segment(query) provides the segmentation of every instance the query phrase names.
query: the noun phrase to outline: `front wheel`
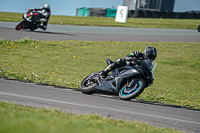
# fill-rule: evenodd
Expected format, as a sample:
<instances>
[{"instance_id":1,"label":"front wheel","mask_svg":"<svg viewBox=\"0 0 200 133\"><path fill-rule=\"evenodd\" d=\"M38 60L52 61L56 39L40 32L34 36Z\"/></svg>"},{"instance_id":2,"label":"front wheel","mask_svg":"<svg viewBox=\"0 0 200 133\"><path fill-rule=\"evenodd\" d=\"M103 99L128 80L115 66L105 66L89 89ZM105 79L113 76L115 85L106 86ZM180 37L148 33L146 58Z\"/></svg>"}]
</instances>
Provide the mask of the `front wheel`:
<instances>
[{"instance_id":1,"label":"front wheel","mask_svg":"<svg viewBox=\"0 0 200 133\"><path fill-rule=\"evenodd\" d=\"M94 73L93 73L88 76L81 82L80 89L82 93L87 94L91 94L95 93L94 87L96 84L95 80L96 82L95 78L99 76L98 75L102 74L100 72L96 72Z\"/></svg>"},{"instance_id":2,"label":"front wheel","mask_svg":"<svg viewBox=\"0 0 200 133\"><path fill-rule=\"evenodd\" d=\"M129 82L128 80L127 83L127 84L122 87L119 92L119 95L120 99L125 100L129 100L134 98L140 95L144 90L146 86L145 80L144 82L142 79L133 79L133 80ZM130 85L131 83L131 87Z\"/></svg>"},{"instance_id":3,"label":"front wheel","mask_svg":"<svg viewBox=\"0 0 200 133\"><path fill-rule=\"evenodd\" d=\"M200 23L197 30L198 30L199 33L200 31Z\"/></svg>"},{"instance_id":4,"label":"front wheel","mask_svg":"<svg viewBox=\"0 0 200 133\"><path fill-rule=\"evenodd\" d=\"M26 22L24 21L26 20L24 20L20 21L20 23L14 28L17 30L21 30L19 29L23 28L23 24L24 26Z\"/></svg>"}]
</instances>

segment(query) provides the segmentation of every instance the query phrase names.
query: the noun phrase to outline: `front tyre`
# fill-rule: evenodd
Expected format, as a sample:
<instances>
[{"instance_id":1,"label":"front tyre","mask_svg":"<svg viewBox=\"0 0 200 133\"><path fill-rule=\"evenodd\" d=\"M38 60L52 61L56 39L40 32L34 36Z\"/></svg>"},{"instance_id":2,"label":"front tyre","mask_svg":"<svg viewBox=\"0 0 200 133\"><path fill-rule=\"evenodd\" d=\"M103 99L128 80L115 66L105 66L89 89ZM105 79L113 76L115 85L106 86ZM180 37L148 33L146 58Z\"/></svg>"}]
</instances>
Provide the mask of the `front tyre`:
<instances>
[{"instance_id":1,"label":"front tyre","mask_svg":"<svg viewBox=\"0 0 200 133\"><path fill-rule=\"evenodd\" d=\"M129 83L125 85L120 89L119 94L120 99L125 100L129 100L134 98L140 95L144 90L146 86L145 80L144 82L142 79L134 79L134 84L130 87L127 85L131 83Z\"/></svg>"},{"instance_id":2,"label":"front tyre","mask_svg":"<svg viewBox=\"0 0 200 133\"><path fill-rule=\"evenodd\" d=\"M96 85L95 81L95 77L96 77L101 74L100 72L97 72L93 73L88 76L81 82L80 89L82 93L87 94L91 94L95 93L94 86Z\"/></svg>"},{"instance_id":3,"label":"front tyre","mask_svg":"<svg viewBox=\"0 0 200 133\"><path fill-rule=\"evenodd\" d=\"M14 28L17 30L21 30L19 29L23 28L23 24L24 26L26 22L24 21L26 20L23 20L19 22L19 24Z\"/></svg>"},{"instance_id":4,"label":"front tyre","mask_svg":"<svg viewBox=\"0 0 200 133\"><path fill-rule=\"evenodd\" d=\"M197 30L198 30L199 33L200 31L200 23Z\"/></svg>"}]
</instances>

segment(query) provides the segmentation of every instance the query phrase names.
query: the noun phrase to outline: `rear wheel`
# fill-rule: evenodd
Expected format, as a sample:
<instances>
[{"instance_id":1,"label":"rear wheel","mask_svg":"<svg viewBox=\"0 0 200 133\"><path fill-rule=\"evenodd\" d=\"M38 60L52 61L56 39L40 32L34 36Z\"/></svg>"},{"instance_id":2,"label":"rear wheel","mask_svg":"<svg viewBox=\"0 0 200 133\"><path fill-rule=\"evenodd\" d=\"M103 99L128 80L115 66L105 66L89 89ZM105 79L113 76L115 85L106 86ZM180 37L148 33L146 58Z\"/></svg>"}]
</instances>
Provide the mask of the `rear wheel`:
<instances>
[{"instance_id":1,"label":"rear wheel","mask_svg":"<svg viewBox=\"0 0 200 133\"><path fill-rule=\"evenodd\" d=\"M122 87L119 92L119 95L120 99L127 100L133 99L134 98L140 95L144 90L146 86L145 80L144 82L142 79L133 79L134 82L133 82L131 86L130 87L131 81L129 82L127 79L127 84Z\"/></svg>"},{"instance_id":2,"label":"rear wheel","mask_svg":"<svg viewBox=\"0 0 200 133\"><path fill-rule=\"evenodd\" d=\"M82 93L87 94L91 94L95 93L94 86L96 85L95 80L95 76L96 78L99 74L100 76L100 72L96 72L94 73L93 73L88 76L81 82L80 89Z\"/></svg>"},{"instance_id":3,"label":"rear wheel","mask_svg":"<svg viewBox=\"0 0 200 133\"><path fill-rule=\"evenodd\" d=\"M199 33L200 31L200 23L197 30L198 30Z\"/></svg>"},{"instance_id":4,"label":"rear wheel","mask_svg":"<svg viewBox=\"0 0 200 133\"><path fill-rule=\"evenodd\" d=\"M21 30L19 29L23 28L23 24L24 26L26 22L24 21L26 20L24 20L20 21L20 23L14 28L17 30Z\"/></svg>"}]
</instances>

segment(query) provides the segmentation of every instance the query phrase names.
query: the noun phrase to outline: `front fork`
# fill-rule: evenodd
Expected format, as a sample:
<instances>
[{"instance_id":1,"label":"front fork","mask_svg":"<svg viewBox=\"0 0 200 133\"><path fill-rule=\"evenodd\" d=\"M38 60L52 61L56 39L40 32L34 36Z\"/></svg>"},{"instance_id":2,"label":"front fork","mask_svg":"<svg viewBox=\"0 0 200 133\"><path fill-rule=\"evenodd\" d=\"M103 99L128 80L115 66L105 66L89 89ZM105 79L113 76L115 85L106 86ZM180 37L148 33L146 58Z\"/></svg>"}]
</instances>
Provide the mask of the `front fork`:
<instances>
[{"instance_id":1,"label":"front fork","mask_svg":"<svg viewBox=\"0 0 200 133\"><path fill-rule=\"evenodd\" d=\"M134 87L134 85L136 81L136 79L132 79L130 83L129 84L129 80L127 80L127 82L126 87L131 88L133 85Z\"/></svg>"}]
</instances>

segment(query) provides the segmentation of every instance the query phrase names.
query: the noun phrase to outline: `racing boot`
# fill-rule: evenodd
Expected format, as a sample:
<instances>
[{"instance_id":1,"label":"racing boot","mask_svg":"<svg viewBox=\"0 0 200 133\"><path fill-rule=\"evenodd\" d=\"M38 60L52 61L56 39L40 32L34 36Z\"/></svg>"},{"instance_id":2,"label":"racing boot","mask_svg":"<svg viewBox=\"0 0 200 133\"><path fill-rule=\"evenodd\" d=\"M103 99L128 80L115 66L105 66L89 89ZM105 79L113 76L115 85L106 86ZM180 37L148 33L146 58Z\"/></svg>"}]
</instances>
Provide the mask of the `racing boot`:
<instances>
[{"instance_id":1,"label":"racing boot","mask_svg":"<svg viewBox=\"0 0 200 133\"><path fill-rule=\"evenodd\" d=\"M103 78L106 78L109 72L108 69L105 69L101 71L101 74Z\"/></svg>"},{"instance_id":2,"label":"racing boot","mask_svg":"<svg viewBox=\"0 0 200 133\"><path fill-rule=\"evenodd\" d=\"M112 72L110 71L114 70L115 66L115 64L113 63L111 64L105 69L101 71L101 74L103 78L106 78L109 72Z\"/></svg>"},{"instance_id":3,"label":"racing boot","mask_svg":"<svg viewBox=\"0 0 200 133\"><path fill-rule=\"evenodd\" d=\"M39 28L43 29L44 30L48 29L47 28L47 26L40 25Z\"/></svg>"}]
</instances>

